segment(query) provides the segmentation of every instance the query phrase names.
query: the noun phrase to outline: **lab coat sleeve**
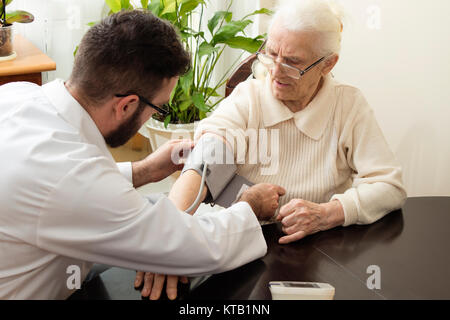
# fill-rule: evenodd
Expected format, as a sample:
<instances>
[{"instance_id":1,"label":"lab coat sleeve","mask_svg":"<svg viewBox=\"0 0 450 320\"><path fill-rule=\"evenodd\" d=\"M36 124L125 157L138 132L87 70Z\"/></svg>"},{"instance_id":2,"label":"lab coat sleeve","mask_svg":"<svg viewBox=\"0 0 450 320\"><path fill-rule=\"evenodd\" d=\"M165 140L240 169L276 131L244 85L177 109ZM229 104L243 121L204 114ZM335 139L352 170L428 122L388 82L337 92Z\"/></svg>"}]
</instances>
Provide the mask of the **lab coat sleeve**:
<instances>
[{"instance_id":1,"label":"lab coat sleeve","mask_svg":"<svg viewBox=\"0 0 450 320\"><path fill-rule=\"evenodd\" d=\"M122 174L129 182L133 183L132 178L132 166L131 162L118 162L120 163L116 163L119 170Z\"/></svg>"},{"instance_id":2,"label":"lab coat sleeve","mask_svg":"<svg viewBox=\"0 0 450 320\"><path fill-rule=\"evenodd\" d=\"M132 269L166 274L197 275L221 272L235 268L265 255L267 248L260 226L250 206L244 202L238 203L227 209L198 216L192 216L178 210L168 198L162 195L146 198L141 196L117 169L114 163L104 157L87 160L66 174L52 193L40 215L36 243L41 249L82 260L100 263Z\"/></svg>"}]
</instances>

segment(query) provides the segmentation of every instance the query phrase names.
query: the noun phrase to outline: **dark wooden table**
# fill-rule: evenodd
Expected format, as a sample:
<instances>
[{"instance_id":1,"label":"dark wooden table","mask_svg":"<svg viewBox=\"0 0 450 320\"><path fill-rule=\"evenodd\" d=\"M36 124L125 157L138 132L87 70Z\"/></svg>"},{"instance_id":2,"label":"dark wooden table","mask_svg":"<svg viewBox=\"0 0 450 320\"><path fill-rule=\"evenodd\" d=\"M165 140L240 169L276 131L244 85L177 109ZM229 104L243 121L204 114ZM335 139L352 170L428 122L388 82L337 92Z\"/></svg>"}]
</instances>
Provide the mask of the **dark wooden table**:
<instances>
[{"instance_id":1,"label":"dark wooden table","mask_svg":"<svg viewBox=\"0 0 450 320\"><path fill-rule=\"evenodd\" d=\"M266 256L234 270L220 274L213 275L196 287L192 286L180 287L181 299L191 300L202 299L226 300L231 299L258 300L271 299L268 282L278 280L327 282L336 288L335 299L450 299L450 197L421 197L408 199L402 209L391 213L372 225L341 227L315 234L297 242L286 245L280 245L276 242L282 234L279 223L263 226L263 230L268 246L268 252ZM136 271L117 268L111 268L76 292L71 299L141 299L140 292L132 288ZM380 268L380 289L369 289L366 282L373 273L368 273L367 268L374 265Z\"/></svg>"}]
</instances>

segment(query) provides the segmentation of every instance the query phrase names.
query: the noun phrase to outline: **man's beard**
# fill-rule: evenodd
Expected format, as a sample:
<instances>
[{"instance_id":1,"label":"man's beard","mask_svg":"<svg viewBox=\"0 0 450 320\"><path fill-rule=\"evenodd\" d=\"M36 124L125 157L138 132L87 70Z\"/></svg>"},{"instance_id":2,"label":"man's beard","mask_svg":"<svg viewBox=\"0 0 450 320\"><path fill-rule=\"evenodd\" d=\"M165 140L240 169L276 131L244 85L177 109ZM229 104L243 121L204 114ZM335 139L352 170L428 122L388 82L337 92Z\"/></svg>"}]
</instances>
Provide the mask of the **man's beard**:
<instances>
[{"instance_id":1,"label":"man's beard","mask_svg":"<svg viewBox=\"0 0 450 320\"><path fill-rule=\"evenodd\" d=\"M123 145L129 140L137 133L140 128L140 116L146 106L144 104L140 104L137 109L131 117L131 118L122 124L115 130L109 134L105 137L105 141L111 148L115 148Z\"/></svg>"}]
</instances>

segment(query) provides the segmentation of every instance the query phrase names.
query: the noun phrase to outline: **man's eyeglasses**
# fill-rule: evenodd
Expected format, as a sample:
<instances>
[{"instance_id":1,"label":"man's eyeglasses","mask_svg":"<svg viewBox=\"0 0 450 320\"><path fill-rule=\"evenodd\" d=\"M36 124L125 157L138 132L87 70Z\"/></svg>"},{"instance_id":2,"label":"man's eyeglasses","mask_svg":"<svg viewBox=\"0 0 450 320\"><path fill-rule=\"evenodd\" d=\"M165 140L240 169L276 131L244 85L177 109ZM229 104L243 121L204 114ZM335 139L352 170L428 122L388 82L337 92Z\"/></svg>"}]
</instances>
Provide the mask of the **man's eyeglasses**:
<instances>
[{"instance_id":1,"label":"man's eyeglasses","mask_svg":"<svg viewBox=\"0 0 450 320\"><path fill-rule=\"evenodd\" d=\"M162 109L162 108L155 105L149 101L145 98L139 95L131 93L127 94L115 94L115 97L126 97L130 95L137 95L140 100L141 101L146 104L148 105L159 113L164 118L169 115L169 111L167 110Z\"/></svg>"},{"instance_id":2,"label":"man's eyeglasses","mask_svg":"<svg viewBox=\"0 0 450 320\"><path fill-rule=\"evenodd\" d=\"M294 79L298 80L308 71L325 59L328 56L324 56L319 59L309 66L303 70L285 63L278 63L282 71L288 76ZM259 61L270 70L275 66L276 62L274 58L260 51L264 48L267 41L266 39L256 53L256 55Z\"/></svg>"}]
</instances>

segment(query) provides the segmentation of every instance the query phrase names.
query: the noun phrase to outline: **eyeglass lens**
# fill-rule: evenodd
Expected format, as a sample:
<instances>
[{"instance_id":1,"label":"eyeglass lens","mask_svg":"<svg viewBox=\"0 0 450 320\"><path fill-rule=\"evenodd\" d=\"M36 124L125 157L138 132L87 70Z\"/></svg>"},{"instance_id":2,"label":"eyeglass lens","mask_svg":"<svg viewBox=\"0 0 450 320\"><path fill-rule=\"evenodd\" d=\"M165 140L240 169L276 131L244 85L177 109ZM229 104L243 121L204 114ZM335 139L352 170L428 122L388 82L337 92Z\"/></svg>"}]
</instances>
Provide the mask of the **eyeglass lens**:
<instances>
[{"instance_id":1,"label":"eyeglass lens","mask_svg":"<svg viewBox=\"0 0 450 320\"><path fill-rule=\"evenodd\" d=\"M295 68L283 63L278 64L283 73L284 73L288 76L295 79L299 79L300 78L300 74L299 70ZM256 56L258 56L258 60L264 65L271 71L275 66L275 62L273 58L265 54L261 53L260 53Z\"/></svg>"}]
</instances>

